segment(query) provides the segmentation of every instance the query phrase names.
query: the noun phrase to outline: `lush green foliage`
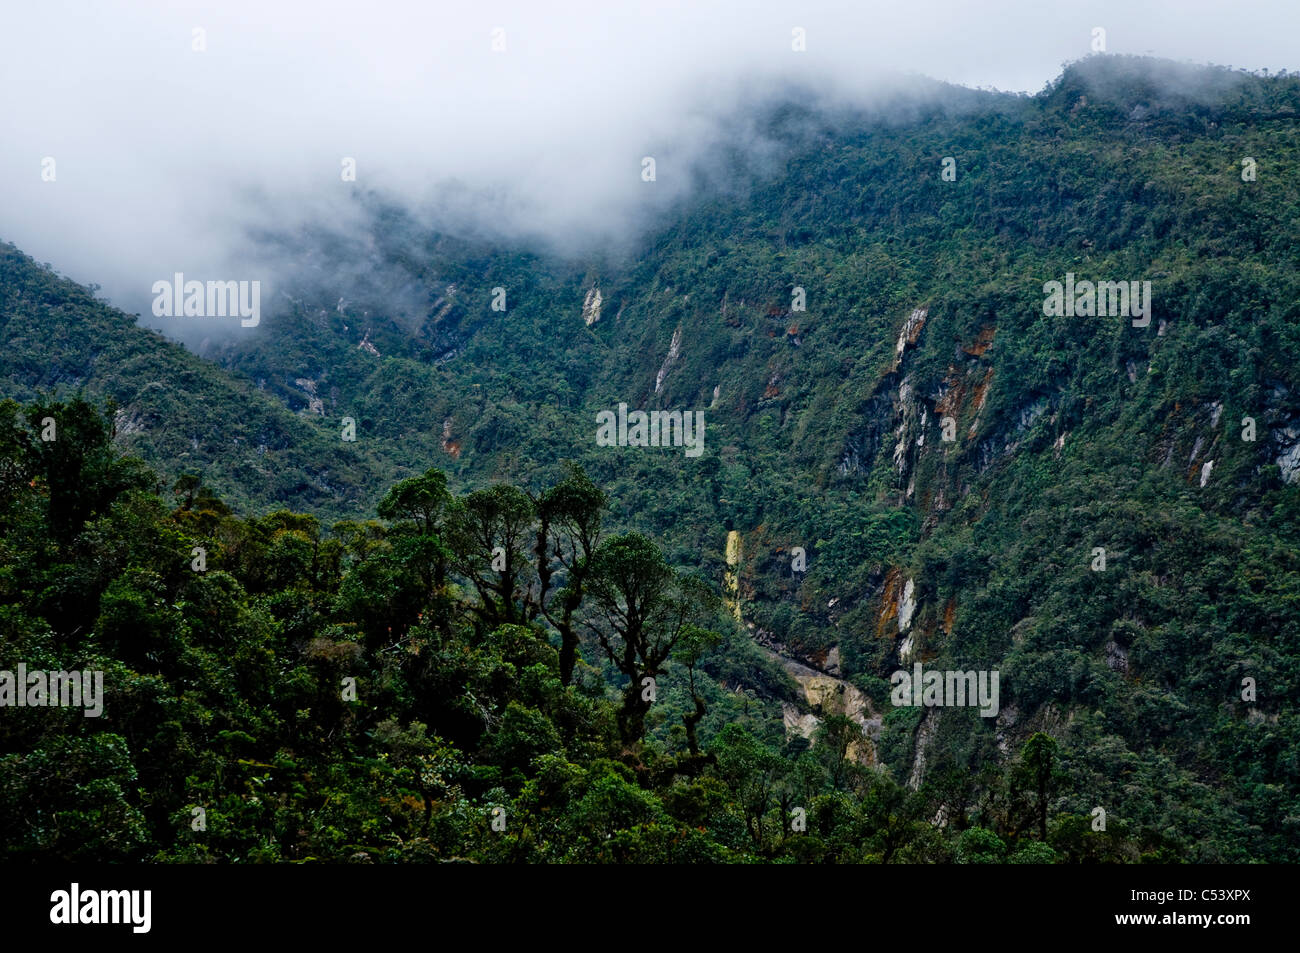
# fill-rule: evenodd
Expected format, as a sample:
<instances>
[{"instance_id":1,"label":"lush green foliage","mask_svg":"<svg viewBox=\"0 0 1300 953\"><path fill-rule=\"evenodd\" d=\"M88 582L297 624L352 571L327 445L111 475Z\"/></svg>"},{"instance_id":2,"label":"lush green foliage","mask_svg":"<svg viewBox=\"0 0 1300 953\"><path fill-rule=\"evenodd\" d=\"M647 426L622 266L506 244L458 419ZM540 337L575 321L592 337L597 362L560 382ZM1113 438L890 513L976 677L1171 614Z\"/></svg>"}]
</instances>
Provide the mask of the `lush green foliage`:
<instances>
[{"instance_id":1,"label":"lush green foliage","mask_svg":"<svg viewBox=\"0 0 1300 953\"><path fill-rule=\"evenodd\" d=\"M1107 849L1137 852L1140 841L1075 834L1069 849L1043 827L1048 817L1038 748L1056 743L1036 734L1010 772L974 797L969 778L913 791L847 757L847 742L860 729L846 718L828 716L817 744L788 743L762 706L719 688L717 655L750 676L771 665L746 648L704 582L671 568L653 543L636 533L607 537L590 552L585 594L569 609L590 633L567 685L539 568L572 579L560 557L573 540L562 530L486 570L522 524L535 534L545 500L591 495L580 468L537 501L505 485L453 498L437 470L394 486L379 507L391 520L340 524L323 536L315 518L282 511L242 521L192 477L178 481L168 502L151 492L148 472L111 451L108 422L82 401L25 407L5 403L0 581L5 601L3 667L102 669L108 675L104 711L95 719L69 708L6 708L0 727L0 825L9 859L248 861L477 859L487 861L977 860L1008 845L990 831L942 832L928 820L960 798L997 814L1009 844L1034 862ZM59 484L78 486L79 529L60 531L69 502ZM481 541L458 536L474 510L488 512ZM54 442L41 441L39 423L48 418L67 424ZM1039 842L1020 830L1038 818ZM509 507L484 507L487 497L512 501ZM567 585L549 601L569 606ZM713 632L685 620L713 621Z\"/></svg>"},{"instance_id":2,"label":"lush green foliage","mask_svg":"<svg viewBox=\"0 0 1300 953\"><path fill-rule=\"evenodd\" d=\"M0 254L0 309L10 393L34 405L5 441L3 660L103 661L119 693L104 724L5 711L1 814L14 855L252 859L470 857L497 860L1300 860L1300 726L1291 701L1300 689L1300 491L1279 465L1300 438L1299 81L1104 57L1073 65L1040 97L942 94L898 115L842 116L800 99L771 109L761 125L781 148L781 168L681 207L632 257L580 261L423 233L401 210L376 210L376 287L416 287L415 305L325 284L218 356L230 375L156 338L13 251ZM780 701L806 712L809 704L750 636L819 666L837 649L841 674L884 715L870 768L848 756L843 724L823 710L818 743L784 736ZM598 604L626 606L626 583L657 579L655 625L724 580L725 537L740 533L742 629L693 608L668 651L624 613L603 629L582 624ZM1002 715L891 707L888 678L905 658L931 667L1001 670ZM704 410L707 452L596 447L594 413L622 401L633 407ZM1043 283L1070 273L1090 280L1151 280L1153 319L1045 316ZM72 385L119 401L118 441L166 474L203 473L171 493L106 447L107 433L88 408L44 396ZM67 414L69 446L42 446L32 421ZM549 512L564 554L537 563L536 532ZM913 582L916 609L905 638L897 615L904 579ZM192 804L209 805L209 832L189 831ZM599 287L602 319L587 326L581 305ZM639 709L639 678L657 678L657 701ZM208 572L188 570L191 546L208 546ZM899 354L899 337L916 308L927 313ZM338 440L341 416L358 421L356 444ZM358 678L358 703L339 699L342 677ZM491 311L492 288L508 289L508 311ZM490 806L505 806L507 830L492 831ZM805 548L808 572L792 571L791 548ZM492 568L489 541L502 547L509 569ZM23 809L44 790L41 824ZM941 179L943 157L956 158L957 181ZM793 807L806 809L807 831L791 830Z\"/></svg>"}]
</instances>

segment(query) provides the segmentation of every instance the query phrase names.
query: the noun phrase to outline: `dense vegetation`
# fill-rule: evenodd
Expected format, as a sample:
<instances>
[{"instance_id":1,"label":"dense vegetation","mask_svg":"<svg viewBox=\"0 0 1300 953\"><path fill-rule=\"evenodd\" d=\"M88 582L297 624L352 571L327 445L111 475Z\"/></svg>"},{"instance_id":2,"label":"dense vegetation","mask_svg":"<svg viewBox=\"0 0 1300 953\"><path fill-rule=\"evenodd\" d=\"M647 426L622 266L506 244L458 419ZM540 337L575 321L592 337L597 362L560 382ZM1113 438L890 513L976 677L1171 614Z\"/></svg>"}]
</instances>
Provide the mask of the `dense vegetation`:
<instances>
[{"instance_id":1,"label":"dense vegetation","mask_svg":"<svg viewBox=\"0 0 1300 953\"><path fill-rule=\"evenodd\" d=\"M1115 826L1106 836L1087 833L1085 819L1054 814L1048 831L1046 798L1061 786L1057 743L1037 734L1004 774L986 773L976 798L969 779L946 776L916 793L846 755L856 724L828 716L813 745L783 742L781 728L745 696L719 692L717 678L763 676L763 665L735 632L706 581L673 569L645 536L603 532L605 497L578 467L536 497L502 483L454 498L438 470L397 483L378 505L382 519L339 523L324 537L315 518L283 511L250 521L237 518L194 477L183 477L163 499L148 468L112 449L110 417L75 401L0 407L4 546L0 553L5 667L103 669L109 686L102 716L87 719L78 708L10 708L0 724L0 825L8 859L225 861L478 859L487 861L1012 860L1133 856L1146 845ZM965 821L941 831L928 821L958 799L992 830ZM41 438L50 419L58 424L53 441Z\"/></svg>"},{"instance_id":2,"label":"dense vegetation","mask_svg":"<svg viewBox=\"0 0 1300 953\"><path fill-rule=\"evenodd\" d=\"M741 147L631 255L570 259L554 252L426 233L412 214L376 203L366 282L309 282L250 338L188 355L12 250L0 253L1 368L25 411L4 438L3 666L101 661L115 689L104 719L0 710L4 834L13 855L250 859L475 857L480 859L1111 860L1300 860L1300 670L1300 378L1299 81L1103 56L1075 65L1036 98L935 89L899 110L846 115L801 96L766 108L757 124L779 168L753 168ZM917 660L935 668L1000 670L1001 714L891 706L888 675ZM595 446L595 413L616 405L705 412L706 453ZM1070 272L1082 279L1152 282L1152 321L1044 315L1044 283ZM648 641L640 654L600 625L620 598L625 583L654 574L683 620L671 649ZM806 697L755 640L853 685L882 720L863 758L854 720ZM92 406L48 392L75 387L119 401L115 441ZM350 260L355 250L279 235L306 258ZM781 706L819 716L814 743L784 729ZM734 580L744 624L714 604ZM653 668L657 700L640 709L637 681ZM584 539L577 513L600 513L601 540ZM39 441L40 419L63 420L58 444ZM740 534L735 574L723 564L728 531ZM207 805L207 832L190 830L192 806ZM505 579L490 567L497 544L511 558ZM595 288L602 292L600 320L582 318ZM207 571L189 569L193 545L207 548ZM341 417L357 421L356 442L339 440ZM341 700L342 678L357 678L357 702ZM117 455L139 453L163 478Z\"/></svg>"}]
</instances>

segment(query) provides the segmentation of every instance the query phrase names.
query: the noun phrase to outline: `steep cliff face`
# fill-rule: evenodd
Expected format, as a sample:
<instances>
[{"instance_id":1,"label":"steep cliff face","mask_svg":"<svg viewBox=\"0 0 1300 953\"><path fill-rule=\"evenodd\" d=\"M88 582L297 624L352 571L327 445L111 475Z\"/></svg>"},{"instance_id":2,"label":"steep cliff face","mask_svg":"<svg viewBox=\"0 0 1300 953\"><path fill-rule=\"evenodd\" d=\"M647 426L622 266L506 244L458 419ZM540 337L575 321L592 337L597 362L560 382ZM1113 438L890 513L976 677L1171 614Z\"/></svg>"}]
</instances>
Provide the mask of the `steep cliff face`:
<instances>
[{"instance_id":1,"label":"steep cliff face","mask_svg":"<svg viewBox=\"0 0 1300 953\"><path fill-rule=\"evenodd\" d=\"M1265 426L1270 429L1271 451L1276 454L1274 462L1279 468L1283 480L1290 485L1300 481L1300 410L1292 401L1290 391L1285 384L1275 381L1269 394L1264 419ZM1244 435L1253 423L1256 432L1260 423L1243 416L1240 426ZM1258 432L1253 435L1259 439Z\"/></svg>"},{"instance_id":2,"label":"steep cliff face","mask_svg":"<svg viewBox=\"0 0 1300 953\"><path fill-rule=\"evenodd\" d=\"M789 657L773 652L773 656L801 688L808 711L787 702L782 703L783 718L787 736L798 735L813 740L824 716L828 714L845 715L858 725L862 733L860 738L850 743L847 756L865 765L876 764L875 741L881 726L881 717L874 711L868 697L849 682L813 668Z\"/></svg>"},{"instance_id":3,"label":"steep cliff face","mask_svg":"<svg viewBox=\"0 0 1300 953\"><path fill-rule=\"evenodd\" d=\"M914 356L930 315L926 307L917 307L907 315L898 334L891 364L880 377L861 414L862 424L850 433L841 453L838 470L842 475L869 474L878 469L890 472L888 485L899 491L899 503L908 504L915 499L929 516L943 512L965 493L965 484L958 479L950 462L960 448L974 447L979 460L974 474L983 473L999 455L1014 452L1016 435L1028 429L1048 409L1045 400L1025 407L1014 430L985 435L984 413L994 379L994 369L988 356L997 327L987 323L973 341L956 348L957 359L949 363L945 374L930 394L918 393L918 375L930 375L928 368L916 368Z\"/></svg>"},{"instance_id":4,"label":"steep cliff face","mask_svg":"<svg viewBox=\"0 0 1300 953\"><path fill-rule=\"evenodd\" d=\"M839 674L839 646L834 646L813 658L801 657L778 637L744 620L739 595L739 580L742 569L743 540L738 532L732 531L727 534L725 554L727 569L727 601L737 620L745 625L762 651L779 663L799 687L803 704L782 701L782 716L787 738L798 736L814 741L824 717L830 714L845 715L860 727L861 737L849 744L848 757L868 766L877 763L874 740L880 731L881 719L867 695Z\"/></svg>"},{"instance_id":5,"label":"steep cliff face","mask_svg":"<svg viewBox=\"0 0 1300 953\"><path fill-rule=\"evenodd\" d=\"M920 306L909 313L898 333L892 363L878 381L861 414L862 424L849 434L842 450L838 470L843 475L867 473L878 464L877 456L887 449L895 476L895 486L907 486L916 449L924 443L927 412L917 400L911 378L906 372L905 361L909 351L916 346L927 321L928 310Z\"/></svg>"},{"instance_id":6,"label":"steep cliff face","mask_svg":"<svg viewBox=\"0 0 1300 953\"><path fill-rule=\"evenodd\" d=\"M599 322L601 318L602 295L600 289L593 287L586 292L582 307L582 315L585 325L591 326Z\"/></svg>"},{"instance_id":7,"label":"steep cliff face","mask_svg":"<svg viewBox=\"0 0 1300 953\"><path fill-rule=\"evenodd\" d=\"M737 621L742 621L742 612L740 600L740 580L742 549L742 541L739 532L733 530L728 532L725 551L726 575L726 600L731 611Z\"/></svg>"},{"instance_id":8,"label":"steep cliff face","mask_svg":"<svg viewBox=\"0 0 1300 953\"><path fill-rule=\"evenodd\" d=\"M227 363L259 388L201 386L231 413L210 421L160 381L201 381L195 366L117 316L118 334L87 295L58 308L36 275L0 284L8 372L18 394L89 382L122 399L121 439L184 466L200 460L228 487L245 480L260 505L318 506L323 471L352 458L348 517L363 513L396 477L437 465L466 487L519 476L527 483L578 459L611 498L610 529L640 529L724 590L731 613L771 635L802 687L788 729L808 732L835 701L825 677L862 690L883 717L875 755L902 781L1013 757L1032 730L1076 731L1084 776L1169 769L1157 788L1208 791L1201 807L1252 801L1235 774L1291 790L1284 749L1260 733L1294 692L1295 553L1300 550L1300 345L1294 221L1300 216L1288 157L1297 156L1294 79L1252 83L1239 99L1182 111L1095 94L1087 75L1099 65L1077 68L1040 98L998 101L978 116L942 115L887 128L819 117L770 179L689 209L651 235L632 262L544 260L519 248L455 250L413 227L377 229L375 241L423 292L408 327L349 289L292 297L293 309L261 339L230 351ZM895 713L885 700L891 671L916 662L1003 671L1005 703L994 725L955 712ZM623 399L633 406L708 410L704 456L595 447L591 413ZM1118 316L1062 318L1044 313L1043 284L1067 274L1152 280L1155 306L1149 328ZM936 145L965 138L980 155L951 183L936 176ZM1232 163L1266 145L1279 173L1246 183ZM1241 829L1290 836L1274 820L1241 807ZM335 423L345 413L361 424L358 443L340 445ZM495 286L509 287L510 312L498 315L487 306ZM1243 677L1272 686L1257 702L1240 699ZM806 552L807 568L792 568L792 548Z\"/></svg>"},{"instance_id":9,"label":"steep cliff face","mask_svg":"<svg viewBox=\"0 0 1300 953\"><path fill-rule=\"evenodd\" d=\"M1091 469L1102 418L1092 408L1100 398L1034 388L1000 376L999 326L987 319L939 365L942 351L928 307L907 311L893 339L892 353L848 431L835 470L839 476L921 516L920 541L958 537L994 512L1002 520L1009 505L989 498L990 488L1009 485L1010 475L1055 468L1058 481L1080 466ZM971 627L958 611L959 602L985 612L989 596L950 571L951 556L930 564L885 562L872 587L848 591L823 578L824 622L854 644L853 671L884 679L892 667L937 660L961 668L1002 668L1010 697L994 721L997 751L1011 759L1030 733L1044 731L1069 735L1079 709L1055 703L1035 707L1025 669L1042 636L1025 637L1046 624L1029 599L1008 606L1005 615L1011 649L988 650L1001 639ZM1145 409L1142 395L1161 385L1162 373L1149 358L1115 358L1113 372L1133 389L1132 405L1150 414L1157 424L1127 442L1129 452L1152 468L1176 472L1191 491L1209 493L1224 480L1237 485L1224 500L1274 465L1283 486L1300 481L1300 417L1282 383L1266 388L1252 415L1232 409L1233 397L1211 393L1196 399L1169 399L1155 412ZM906 782L914 789L923 784L938 752L945 758L964 722L939 709L925 709L911 731ZM783 704L786 732L812 736L837 684L805 661L785 655L783 665L802 688L806 705ZM1132 631L1157 628L1150 618L1114 624L1119 635L1101 638L1087 652L1090 662L1133 682L1139 676ZM1133 558L1116 537L1126 531L1111 526L1073 544L1084 554L1109 541L1111 560ZM1154 348L1178 330L1155 322L1147 339ZM1058 541L1040 542L1044 557L1059 563ZM1095 588L1110 577L1085 575L1081 584ZM1255 458L1254 470L1242 466L1242 452ZM869 631L877 647L864 649L862 639ZM1072 505L1088 506L1086 493ZM805 610L819 602L802 597ZM1035 488L1048 501L1053 491ZM1076 564L1088 572L1082 554ZM1163 581L1163 567L1151 570Z\"/></svg>"},{"instance_id":10,"label":"steep cliff face","mask_svg":"<svg viewBox=\"0 0 1300 953\"><path fill-rule=\"evenodd\" d=\"M875 743L881 729L882 719L869 697L849 681L838 675L838 647L833 648L819 659L802 657L770 633L756 628L752 622L745 625L762 651L779 664L798 686L802 697L799 705L785 700L781 704L786 738L801 736L814 742L824 717L831 714L847 716L859 727L862 736L850 744L847 756L864 765L875 765L877 761Z\"/></svg>"},{"instance_id":11,"label":"steep cliff face","mask_svg":"<svg viewBox=\"0 0 1300 953\"><path fill-rule=\"evenodd\" d=\"M656 376L654 390L657 395L660 391L669 371L680 356L682 341L682 329L679 325L673 333L668 352Z\"/></svg>"}]
</instances>

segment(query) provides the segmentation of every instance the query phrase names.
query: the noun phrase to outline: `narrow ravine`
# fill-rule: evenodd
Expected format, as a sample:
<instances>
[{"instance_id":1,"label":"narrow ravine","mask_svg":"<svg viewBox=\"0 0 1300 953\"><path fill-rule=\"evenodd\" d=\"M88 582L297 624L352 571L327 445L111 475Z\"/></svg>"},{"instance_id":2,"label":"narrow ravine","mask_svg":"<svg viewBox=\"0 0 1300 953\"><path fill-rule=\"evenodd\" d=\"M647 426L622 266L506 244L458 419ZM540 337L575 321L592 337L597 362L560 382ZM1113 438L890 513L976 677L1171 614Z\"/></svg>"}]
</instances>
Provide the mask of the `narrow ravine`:
<instances>
[{"instance_id":1,"label":"narrow ravine","mask_svg":"<svg viewBox=\"0 0 1300 953\"><path fill-rule=\"evenodd\" d=\"M754 640L762 652L779 663L799 686L811 711L804 711L790 702L781 702L787 739L796 734L812 739L824 716L833 713L846 715L862 729L862 740L849 745L849 757L863 764L875 764L875 742L881 726L881 716L875 712L868 696L850 682L784 653L780 644L759 636Z\"/></svg>"},{"instance_id":2,"label":"narrow ravine","mask_svg":"<svg viewBox=\"0 0 1300 953\"><path fill-rule=\"evenodd\" d=\"M849 757L863 764L875 764L875 742L881 726L881 716L875 712L868 697L849 681L794 656L778 641L752 623L744 621L739 590L739 576L742 553L742 538L736 530L730 530L726 542L726 602L734 617L747 627L760 651L778 662L799 686L810 711L806 711L787 701L782 702L783 719L787 739L798 734L812 741L824 715L833 713L846 715L862 729L862 739L849 745ZM833 648L830 658L838 658L838 650Z\"/></svg>"}]
</instances>

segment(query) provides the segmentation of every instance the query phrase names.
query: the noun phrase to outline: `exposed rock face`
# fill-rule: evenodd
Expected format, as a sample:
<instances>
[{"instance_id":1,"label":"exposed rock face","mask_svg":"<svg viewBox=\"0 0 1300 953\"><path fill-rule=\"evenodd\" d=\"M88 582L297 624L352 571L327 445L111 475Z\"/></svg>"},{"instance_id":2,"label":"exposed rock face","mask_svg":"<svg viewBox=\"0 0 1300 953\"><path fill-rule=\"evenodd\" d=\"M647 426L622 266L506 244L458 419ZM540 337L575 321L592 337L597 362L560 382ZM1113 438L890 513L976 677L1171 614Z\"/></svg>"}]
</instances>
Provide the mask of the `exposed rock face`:
<instances>
[{"instance_id":1,"label":"exposed rock face","mask_svg":"<svg viewBox=\"0 0 1300 953\"><path fill-rule=\"evenodd\" d=\"M883 581L880 608L877 618L875 634L877 638L891 637L890 622L897 619L899 602L903 586L902 571L897 568L891 568L887 572Z\"/></svg>"},{"instance_id":2,"label":"exposed rock face","mask_svg":"<svg viewBox=\"0 0 1300 953\"><path fill-rule=\"evenodd\" d=\"M915 652L915 633L911 628L917 609L915 578L904 578L902 570L896 567L888 570L883 581L879 608L876 618L875 634L877 638L899 639L898 655L900 661L908 661Z\"/></svg>"},{"instance_id":3,"label":"exposed rock face","mask_svg":"<svg viewBox=\"0 0 1300 953\"><path fill-rule=\"evenodd\" d=\"M1280 467L1282 479L1289 484L1294 483L1300 476L1300 426L1292 425L1282 428L1274 433L1275 438L1282 448L1280 453L1276 459L1276 464Z\"/></svg>"},{"instance_id":4,"label":"exposed rock face","mask_svg":"<svg viewBox=\"0 0 1300 953\"><path fill-rule=\"evenodd\" d=\"M821 720L814 714L801 712L798 707L788 702L782 702L783 721L786 738L800 736L812 740Z\"/></svg>"},{"instance_id":5,"label":"exposed rock face","mask_svg":"<svg viewBox=\"0 0 1300 953\"><path fill-rule=\"evenodd\" d=\"M307 378L297 378L294 383L308 395L308 412L323 416L324 412L323 400L317 396L315 381Z\"/></svg>"},{"instance_id":6,"label":"exposed rock face","mask_svg":"<svg viewBox=\"0 0 1300 953\"><path fill-rule=\"evenodd\" d=\"M821 716L828 714L843 714L859 725L863 734L861 740L849 744L848 756L862 764L875 764L874 741L878 734L882 723L881 717L874 712L867 696L850 683L765 648L765 652L774 657L799 685L809 706L813 709L812 713L801 712L798 706L783 702L783 717L787 738L797 734L812 739L821 722Z\"/></svg>"},{"instance_id":7,"label":"exposed rock face","mask_svg":"<svg viewBox=\"0 0 1300 953\"><path fill-rule=\"evenodd\" d=\"M449 417L443 421L443 428L441 444L442 449L453 457L453 459L458 459L461 452L461 446L460 442L452 438L453 430L453 418Z\"/></svg>"},{"instance_id":8,"label":"exposed rock face","mask_svg":"<svg viewBox=\"0 0 1300 953\"><path fill-rule=\"evenodd\" d=\"M912 769L907 785L912 790L918 789L923 778L926 765L927 749L936 729L940 708L925 708L916 734L914 760Z\"/></svg>"},{"instance_id":9,"label":"exposed rock face","mask_svg":"<svg viewBox=\"0 0 1300 953\"><path fill-rule=\"evenodd\" d=\"M899 656L900 662L907 662L912 659L914 648L914 637L910 631L912 621L916 608L915 589L914 580L909 577L904 584L902 593L898 600L897 609L898 633L903 638L899 648Z\"/></svg>"},{"instance_id":10,"label":"exposed rock face","mask_svg":"<svg viewBox=\"0 0 1300 953\"><path fill-rule=\"evenodd\" d=\"M944 378L931 393L918 393L918 378L908 364L927 322L927 308L914 309L903 323L896 342L893 360L857 413L861 423L846 435L837 469L843 477L869 473L876 467L891 467L891 483L899 492L899 503L917 499L927 529L967 491L950 469L950 460L963 444L976 443L975 470L982 473L1003 456L1010 455L1026 437L1038 437L1039 421L1053 410L1049 399L1033 398L1021 408L1018 421L998 431L985 434L984 415L995 371L986 355L993 345L997 330L994 324L984 324L974 340L958 346ZM919 466L926 457L933 461L933 466Z\"/></svg>"},{"instance_id":11,"label":"exposed rock face","mask_svg":"<svg viewBox=\"0 0 1300 953\"><path fill-rule=\"evenodd\" d=\"M914 580L910 578L906 580L898 611L898 626L900 634L906 632L910 626L912 618L916 608L916 602L914 594Z\"/></svg>"},{"instance_id":12,"label":"exposed rock face","mask_svg":"<svg viewBox=\"0 0 1300 953\"><path fill-rule=\"evenodd\" d=\"M114 415L114 427L117 435L124 436L136 433L141 433L146 431L145 421L137 409L130 412L125 408L118 408Z\"/></svg>"},{"instance_id":13,"label":"exposed rock face","mask_svg":"<svg viewBox=\"0 0 1300 953\"><path fill-rule=\"evenodd\" d=\"M673 332L668 353L660 369L657 374L654 389L655 393L659 393L669 370L680 354L682 339L682 329L680 326Z\"/></svg>"},{"instance_id":14,"label":"exposed rock face","mask_svg":"<svg viewBox=\"0 0 1300 953\"><path fill-rule=\"evenodd\" d=\"M925 325L928 312L926 308L916 308L905 321L898 336L893 364L877 385L862 414L863 426L848 436L838 467L839 472L845 475L868 471L875 462L877 454L888 437L894 449L892 458L900 488L906 485L915 453L909 446L923 443L924 411L918 404L909 378L905 374L900 381L898 373L907 351L916 344Z\"/></svg>"},{"instance_id":15,"label":"exposed rock face","mask_svg":"<svg viewBox=\"0 0 1300 953\"><path fill-rule=\"evenodd\" d=\"M1291 398L1290 392L1284 383L1273 381L1267 398L1263 421L1269 432L1267 437L1261 432L1258 439L1267 439L1272 445L1269 454L1279 468L1281 477L1288 485L1300 481L1300 412Z\"/></svg>"},{"instance_id":16,"label":"exposed rock face","mask_svg":"<svg viewBox=\"0 0 1300 953\"><path fill-rule=\"evenodd\" d=\"M433 303L433 308L439 308L436 314L432 314L431 323L436 325L444 319L453 306L453 302L440 297Z\"/></svg>"},{"instance_id":17,"label":"exposed rock face","mask_svg":"<svg viewBox=\"0 0 1300 953\"><path fill-rule=\"evenodd\" d=\"M1016 704L1012 703L1002 706L995 722L995 738L998 750L1005 756L1009 756L1011 752L1011 731L1019 723L1019 712Z\"/></svg>"},{"instance_id":18,"label":"exposed rock face","mask_svg":"<svg viewBox=\"0 0 1300 953\"><path fill-rule=\"evenodd\" d=\"M586 326L591 326L600 321L602 300L601 291L594 287L588 290L583 303L582 314Z\"/></svg>"},{"instance_id":19,"label":"exposed rock face","mask_svg":"<svg viewBox=\"0 0 1300 953\"><path fill-rule=\"evenodd\" d=\"M927 308L917 308L911 313L901 329L896 345L895 358L890 371L897 370L902 360L904 353L909 346L915 345L927 318L928 312Z\"/></svg>"},{"instance_id":20,"label":"exposed rock face","mask_svg":"<svg viewBox=\"0 0 1300 953\"><path fill-rule=\"evenodd\" d=\"M875 742L881 728L882 718L874 710L869 698L853 684L839 677L840 652L838 645L810 656L799 655L777 640L768 632L747 623L755 642L763 653L778 662L800 687L806 706L782 702L783 718L786 737L802 736L812 741L824 717L829 714L844 714L859 726L863 734L861 742L855 741L849 748L848 755L862 764L875 764Z\"/></svg>"},{"instance_id":21,"label":"exposed rock face","mask_svg":"<svg viewBox=\"0 0 1300 953\"><path fill-rule=\"evenodd\" d=\"M1035 401L1028 406L1021 409L1018 416L1017 431L1027 431L1047 410L1047 399L1040 399Z\"/></svg>"},{"instance_id":22,"label":"exposed rock face","mask_svg":"<svg viewBox=\"0 0 1300 953\"><path fill-rule=\"evenodd\" d=\"M893 464L898 476L899 486L909 473L911 461L908 452L912 432L923 427L924 416L918 417L918 405L914 397L909 377L904 377L898 386L897 413L898 425L895 431L897 438L893 455ZM918 439L923 439L923 431Z\"/></svg>"},{"instance_id":23,"label":"exposed rock face","mask_svg":"<svg viewBox=\"0 0 1300 953\"><path fill-rule=\"evenodd\" d=\"M1113 670L1126 674L1129 670L1128 655L1127 651L1115 641L1111 640L1104 647L1106 664Z\"/></svg>"},{"instance_id":24,"label":"exposed rock face","mask_svg":"<svg viewBox=\"0 0 1300 953\"><path fill-rule=\"evenodd\" d=\"M737 531L733 530L728 532L726 544L726 563L727 567L726 576L727 600L737 621L742 621L739 591L739 576L741 556L741 537Z\"/></svg>"}]
</instances>

